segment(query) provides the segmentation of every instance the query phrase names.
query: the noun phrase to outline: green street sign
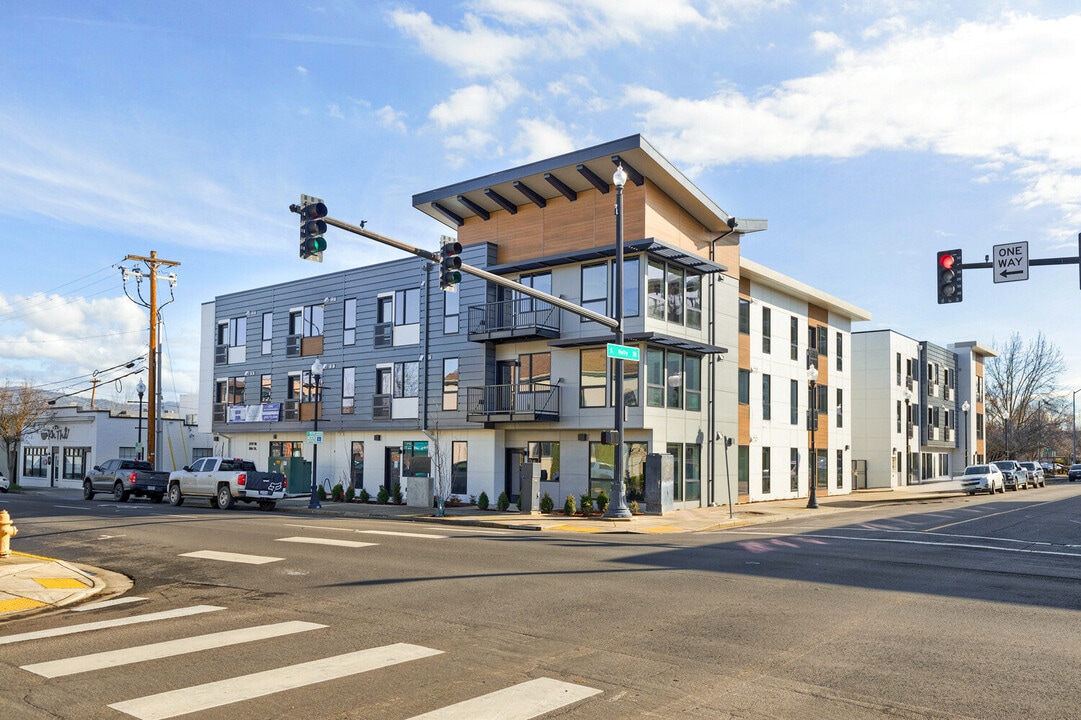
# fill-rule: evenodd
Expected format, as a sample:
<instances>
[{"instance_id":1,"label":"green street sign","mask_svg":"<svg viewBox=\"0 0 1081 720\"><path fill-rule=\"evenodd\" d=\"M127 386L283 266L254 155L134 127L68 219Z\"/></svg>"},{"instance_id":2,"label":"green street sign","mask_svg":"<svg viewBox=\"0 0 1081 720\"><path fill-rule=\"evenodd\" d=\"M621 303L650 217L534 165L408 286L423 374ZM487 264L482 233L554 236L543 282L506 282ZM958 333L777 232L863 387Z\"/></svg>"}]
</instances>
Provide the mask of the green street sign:
<instances>
[{"instance_id":1,"label":"green street sign","mask_svg":"<svg viewBox=\"0 0 1081 720\"><path fill-rule=\"evenodd\" d=\"M640 357L640 353L639 348L611 343L607 343L607 357L610 358L635 361L639 361Z\"/></svg>"}]
</instances>

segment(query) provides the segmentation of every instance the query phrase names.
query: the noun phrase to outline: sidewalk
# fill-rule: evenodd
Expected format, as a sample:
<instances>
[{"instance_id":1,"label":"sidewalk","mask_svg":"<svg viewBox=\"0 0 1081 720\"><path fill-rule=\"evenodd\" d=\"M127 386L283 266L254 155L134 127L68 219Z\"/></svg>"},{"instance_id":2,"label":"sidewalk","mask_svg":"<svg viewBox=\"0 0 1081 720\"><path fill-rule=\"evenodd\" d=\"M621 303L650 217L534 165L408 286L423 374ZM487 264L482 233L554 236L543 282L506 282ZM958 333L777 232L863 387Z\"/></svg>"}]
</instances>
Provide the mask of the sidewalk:
<instances>
[{"instance_id":1,"label":"sidewalk","mask_svg":"<svg viewBox=\"0 0 1081 720\"><path fill-rule=\"evenodd\" d=\"M474 506L447 507L445 517L435 517L432 508L322 501L320 509L308 510L308 496L285 499L278 503L278 512L416 522L510 530L588 533L692 533L779 521L804 516L838 513L869 506L933 500L940 497L960 495L959 487L954 483L948 482L885 490L865 490L846 495L819 498L819 509L807 509L807 499L781 500L738 505L730 512L727 505L675 511L664 515L639 515L627 520L613 520L595 516L589 518L479 510ZM9 558L0 558L0 621L51 608L57 608L85 601L108 590L108 595L119 595L131 588L131 579L106 570L13 551ZM49 489L29 489L28 493L76 493ZM18 545L17 536L11 543Z\"/></svg>"}]
</instances>

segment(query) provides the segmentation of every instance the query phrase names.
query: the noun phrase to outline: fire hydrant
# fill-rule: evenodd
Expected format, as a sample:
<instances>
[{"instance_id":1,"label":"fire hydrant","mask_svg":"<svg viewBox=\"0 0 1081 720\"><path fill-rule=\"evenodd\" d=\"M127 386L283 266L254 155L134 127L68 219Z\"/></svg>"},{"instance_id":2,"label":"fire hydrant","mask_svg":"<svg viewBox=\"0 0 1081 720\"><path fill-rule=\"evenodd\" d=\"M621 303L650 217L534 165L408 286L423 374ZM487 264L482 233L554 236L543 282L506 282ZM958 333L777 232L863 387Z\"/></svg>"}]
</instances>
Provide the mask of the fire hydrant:
<instances>
[{"instance_id":1,"label":"fire hydrant","mask_svg":"<svg viewBox=\"0 0 1081 720\"><path fill-rule=\"evenodd\" d=\"M19 530L12 524L8 510L0 510L0 557L6 557L10 556L10 538L15 536Z\"/></svg>"}]
</instances>

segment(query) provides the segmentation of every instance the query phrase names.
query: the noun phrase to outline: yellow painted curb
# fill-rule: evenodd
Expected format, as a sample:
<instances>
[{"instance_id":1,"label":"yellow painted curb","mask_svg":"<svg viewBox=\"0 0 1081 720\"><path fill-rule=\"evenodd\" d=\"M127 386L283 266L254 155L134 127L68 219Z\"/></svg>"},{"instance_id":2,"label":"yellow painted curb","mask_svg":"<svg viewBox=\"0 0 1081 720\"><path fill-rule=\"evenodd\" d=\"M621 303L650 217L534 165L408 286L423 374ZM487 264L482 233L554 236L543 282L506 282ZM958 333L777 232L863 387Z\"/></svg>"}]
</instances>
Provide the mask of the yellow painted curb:
<instances>
[{"instance_id":1,"label":"yellow painted curb","mask_svg":"<svg viewBox=\"0 0 1081 720\"><path fill-rule=\"evenodd\" d=\"M53 562L57 561L53 558L45 557L17 551L12 551L11 555L16 555L22 557L30 558L48 562Z\"/></svg>"},{"instance_id":2,"label":"yellow painted curb","mask_svg":"<svg viewBox=\"0 0 1081 720\"><path fill-rule=\"evenodd\" d=\"M4 600L0 601L0 613L16 612L41 607L47 604L43 602L26 598L13 598L15 599Z\"/></svg>"},{"instance_id":3,"label":"yellow painted curb","mask_svg":"<svg viewBox=\"0 0 1081 720\"><path fill-rule=\"evenodd\" d=\"M652 528L644 528L639 531L643 533L678 533L683 532L682 528L674 526L660 526Z\"/></svg>"},{"instance_id":4,"label":"yellow painted curb","mask_svg":"<svg viewBox=\"0 0 1081 720\"><path fill-rule=\"evenodd\" d=\"M90 586L85 583L73 578L34 578L35 581L47 589L84 589Z\"/></svg>"},{"instance_id":5,"label":"yellow painted curb","mask_svg":"<svg viewBox=\"0 0 1081 720\"><path fill-rule=\"evenodd\" d=\"M594 528L587 528L571 525L558 525L556 526L552 526L547 529L552 530L576 532L587 533L596 533L600 531Z\"/></svg>"}]
</instances>

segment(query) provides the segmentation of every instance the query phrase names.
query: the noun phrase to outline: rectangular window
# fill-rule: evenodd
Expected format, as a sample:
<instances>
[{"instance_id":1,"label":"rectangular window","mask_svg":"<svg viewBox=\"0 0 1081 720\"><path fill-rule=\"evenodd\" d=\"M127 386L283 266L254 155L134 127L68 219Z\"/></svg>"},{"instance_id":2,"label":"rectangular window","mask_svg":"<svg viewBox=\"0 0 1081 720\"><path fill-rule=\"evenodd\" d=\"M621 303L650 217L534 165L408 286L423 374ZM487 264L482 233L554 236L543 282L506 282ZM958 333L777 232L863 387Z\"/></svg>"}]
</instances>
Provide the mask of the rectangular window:
<instances>
[{"instance_id":1,"label":"rectangular window","mask_svg":"<svg viewBox=\"0 0 1081 720\"><path fill-rule=\"evenodd\" d=\"M363 488L364 472L364 441L351 441L351 471L352 481L354 489L358 491Z\"/></svg>"},{"instance_id":2,"label":"rectangular window","mask_svg":"<svg viewBox=\"0 0 1081 720\"><path fill-rule=\"evenodd\" d=\"M394 398L410 398L419 396L419 361L410 361L412 362L394 363Z\"/></svg>"},{"instance_id":3,"label":"rectangular window","mask_svg":"<svg viewBox=\"0 0 1081 720\"><path fill-rule=\"evenodd\" d=\"M700 329L702 324L702 278L700 274L688 271L686 275L685 286L685 307L686 327L694 329Z\"/></svg>"},{"instance_id":4,"label":"rectangular window","mask_svg":"<svg viewBox=\"0 0 1081 720\"><path fill-rule=\"evenodd\" d=\"M684 273L683 269L673 265L668 265L666 276L666 287L667 321L682 325L684 321Z\"/></svg>"},{"instance_id":5,"label":"rectangular window","mask_svg":"<svg viewBox=\"0 0 1081 720\"><path fill-rule=\"evenodd\" d=\"M898 351L896 354L896 385L900 387L902 380L902 360L901 355Z\"/></svg>"},{"instance_id":6,"label":"rectangular window","mask_svg":"<svg viewBox=\"0 0 1081 720\"><path fill-rule=\"evenodd\" d=\"M594 496L603 490L611 499L611 486L614 475L614 446L595 442L589 442L589 485L590 493Z\"/></svg>"},{"instance_id":7,"label":"rectangular window","mask_svg":"<svg viewBox=\"0 0 1081 720\"><path fill-rule=\"evenodd\" d=\"M456 495L465 495L468 491L467 473L468 469L468 443L465 441L452 441L451 492Z\"/></svg>"},{"instance_id":8,"label":"rectangular window","mask_svg":"<svg viewBox=\"0 0 1081 720\"><path fill-rule=\"evenodd\" d=\"M738 485L740 495L749 494L750 482L749 454L750 448L746 445L738 445L737 465Z\"/></svg>"},{"instance_id":9,"label":"rectangular window","mask_svg":"<svg viewBox=\"0 0 1081 720\"><path fill-rule=\"evenodd\" d=\"M48 447L32 447L24 446L23 465L23 475L29 477L47 477L48 458L50 454Z\"/></svg>"},{"instance_id":10,"label":"rectangular window","mask_svg":"<svg viewBox=\"0 0 1081 720\"><path fill-rule=\"evenodd\" d=\"M581 289L582 307L607 316L608 312L607 302L608 296L608 283L609 265L607 262L582 266L581 275Z\"/></svg>"},{"instance_id":11,"label":"rectangular window","mask_svg":"<svg viewBox=\"0 0 1081 720\"><path fill-rule=\"evenodd\" d=\"M790 322L790 359L794 361L798 359L798 340L799 324L797 316L792 316Z\"/></svg>"},{"instance_id":12,"label":"rectangular window","mask_svg":"<svg viewBox=\"0 0 1081 720\"><path fill-rule=\"evenodd\" d=\"M431 477L431 459L429 453L429 441L403 441L401 456L401 477Z\"/></svg>"},{"instance_id":13,"label":"rectangular window","mask_svg":"<svg viewBox=\"0 0 1081 720\"><path fill-rule=\"evenodd\" d=\"M442 410L458 410L459 377L459 358L444 358L443 363L443 375Z\"/></svg>"},{"instance_id":14,"label":"rectangular window","mask_svg":"<svg viewBox=\"0 0 1081 720\"><path fill-rule=\"evenodd\" d=\"M637 407L639 404L638 393L639 395L639 362L635 361L625 360L623 363L623 372L624 382L623 386L624 400L625 407ZM614 403L615 381L613 377L613 401ZM550 356L549 358L549 368L550 366Z\"/></svg>"},{"instance_id":15,"label":"rectangular window","mask_svg":"<svg viewBox=\"0 0 1081 720\"><path fill-rule=\"evenodd\" d=\"M555 442L544 441L527 443L527 453L529 461L540 465L540 482L558 482L560 478L560 442Z\"/></svg>"},{"instance_id":16,"label":"rectangular window","mask_svg":"<svg viewBox=\"0 0 1081 720\"><path fill-rule=\"evenodd\" d=\"M394 302L393 295L384 295L377 298L377 305L376 322L381 324L384 323L391 323L393 320L393 312Z\"/></svg>"},{"instance_id":17,"label":"rectangular window","mask_svg":"<svg viewBox=\"0 0 1081 720\"><path fill-rule=\"evenodd\" d=\"M355 367L344 367L342 371L342 388L341 411L343 415L355 413Z\"/></svg>"},{"instance_id":18,"label":"rectangular window","mask_svg":"<svg viewBox=\"0 0 1081 720\"><path fill-rule=\"evenodd\" d=\"M828 414L829 407L828 394L828 386L823 384L816 385L817 395L815 400L816 404L816 409L819 415Z\"/></svg>"},{"instance_id":19,"label":"rectangular window","mask_svg":"<svg viewBox=\"0 0 1081 720\"><path fill-rule=\"evenodd\" d=\"M738 403L744 405L749 404L749 394L750 370L740 369L738 371Z\"/></svg>"},{"instance_id":20,"label":"rectangular window","mask_svg":"<svg viewBox=\"0 0 1081 720\"><path fill-rule=\"evenodd\" d=\"M305 337L315 337L323 335L324 317L324 306L320 304L308 306L290 313L289 334Z\"/></svg>"},{"instance_id":21,"label":"rectangular window","mask_svg":"<svg viewBox=\"0 0 1081 720\"><path fill-rule=\"evenodd\" d=\"M685 499L689 501L701 499L701 446L696 444L687 444L684 449L684 479Z\"/></svg>"},{"instance_id":22,"label":"rectangular window","mask_svg":"<svg viewBox=\"0 0 1081 720\"><path fill-rule=\"evenodd\" d=\"M738 313L738 332L741 334L750 334L750 301L745 298L739 298Z\"/></svg>"},{"instance_id":23,"label":"rectangular window","mask_svg":"<svg viewBox=\"0 0 1081 720\"><path fill-rule=\"evenodd\" d=\"M798 493L799 483L799 452L798 448L792 447L790 450L790 492L794 493Z\"/></svg>"},{"instance_id":24,"label":"rectangular window","mask_svg":"<svg viewBox=\"0 0 1081 720\"><path fill-rule=\"evenodd\" d=\"M767 421L771 419L771 376L768 374L762 374L762 406L763 420Z\"/></svg>"},{"instance_id":25,"label":"rectangular window","mask_svg":"<svg viewBox=\"0 0 1081 720\"><path fill-rule=\"evenodd\" d=\"M262 318L262 331L261 338L262 342L261 349L261 354L266 355L271 354L272 350L272 339L273 317L273 313L263 313Z\"/></svg>"},{"instance_id":26,"label":"rectangular window","mask_svg":"<svg viewBox=\"0 0 1081 720\"><path fill-rule=\"evenodd\" d=\"M793 425L797 425L799 421L798 399L800 394L799 387L799 381L795 380L790 380L790 423Z\"/></svg>"},{"instance_id":27,"label":"rectangular window","mask_svg":"<svg viewBox=\"0 0 1081 720\"><path fill-rule=\"evenodd\" d=\"M678 501L683 500L683 471L682 466L684 461L682 444L674 443L666 443L666 453L673 457L674 465L673 471L674 487L674 499Z\"/></svg>"},{"instance_id":28,"label":"rectangular window","mask_svg":"<svg viewBox=\"0 0 1081 720\"><path fill-rule=\"evenodd\" d=\"M761 459L762 463L762 493L767 495L771 493L771 447L763 447Z\"/></svg>"},{"instance_id":29,"label":"rectangular window","mask_svg":"<svg viewBox=\"0 0 1081 720\"><path fill-rule=\"evenodd\" d=\"M901 434L902 430L902 404L899 399L896 403L896 432Z\"/></svg>"},{"instance_id":30,"label":"rectangular window","mask_svg":"<svg viewBox=\"0 0 1081 720\"><path fill-rule=\"evenodd\" d=\"M843 450L839 449L836 452L836 489L843 489L844 475L844 469Z\"/></svg>"},{"instance_id":31,"label":"rectangular window","mask_svg":"<svg viewBox=\"0 0 1081 720\"><path fill-rule=\"evenodd\" d=\"M843 370L843 337L841 332L836 332L836 348L835 352L836 360L836 368L839 372Z\"/></svg>"},{"instance_id":32,"label":"rectangular window","mask_svg":"<svg viewBox=\"0 0 1081 720\"><path fill-rule=\"evenodd\" d=\"M246 317L240 317L229 320L229 345L235 347L246 345Z\"/></svg>"},{"instance_id":33,"label":"rectangular window","mask_svg":"<svg viewBox=\"0 0 1081 720\"><path fill-rule=\"evenodd\" d=\"M843 427L843 390L840 388L836 388L836 427L840 428Z\"/></svg>"},{"instance_id":34,"label":"rectangular window","mask_svg":"<svg viewBox=\"0 0 1081 720\"><path fill-rule=\"evenodd\" d=\"M65 479L76 479L80 480L84 478L86 474L86 458L90 451L89 447L65 447L63 457L62 477Z\"/></svg>"},{"instance_id":35,"label":"rectangular window","mask_svg":"<svg viewBox=\"0 0 1081 720\"><path fill-rule=\"evenodd\" d=\"M665 263L649 259L647 267L647 314L648 318L663 320L665 316L666 303L665 296Z\"/></svg>"},{"instance_id":36,"label":"rectangular window","mask_svg":"<svg viewBox=\"0 0 1081 720\"><path fill-rule=\"evenodd\" d=\"M580 351L580 407L606 407L607 356L605 348L585 349Z\"/></svg>"},{"instance_id":37,"label":"rectangular window","mask_svg":"<svg viewBox=\"0 0 1081 720\"><path fill-rule=\"evenodd\" d=\"M460 324L460 292L443 292L444 304L444 334L453 334L459 332Z\"/></svg>"},{"instance_id":38,"label":"rectangular window","mask_svg":"<svg viewBox=\"0 0 1081 720\"><path fill-rule=\"evenodd\" d=\"M265 404L271 402L272 396L272 374L263 374L260 378L260 404Z\"/></svg>"},{"instance_id":39,"label":"rectangular window","mask_svg":"<svg viewBox=\"0 0 1081 720\"><path fill-rule=\"evenodd\" d=\"M354 345L356 340L356 332L357 300L354 298L345 299L344 305L343 334L343 345Z\"/></svg>"},{"instance_id":40,"label":"rectangular window","mask_svg":"<svg viewBox=\"0 0 1081 720\"><path fill-rule=\"evenodd\" d=\"M762 352L765 354L771 354L771 309L767 307L762 307Z\"/></svg>"},{"instance_id":41,"label":"rectangular window","mask_svg":"<svg viewBox=\"0 0 1081 720\"><path fill-rule=\"evenodd\" d=\"M685 393L686 409L690 411L700 411L702 407L701 396L701 365L702 357L693 355L687 355L684 362Z\"/></svg>"},{"instance_id":42,"label":"rectangular window","mask_svg":"<svg viewBox=\"0 0 1081 720\"><path fill-rule=\"evenodd\" d=\"M623 293L623 317L637 317L640 313L640 292L641 278L640 259L636 257L624 260ZM550 293L550 279L549 289L545 291Z\"/></svg>"},{"instance_id":43,"label":"rectangular window","mask_svg":"<svg viewBox=\"0 0 1081 720\"><path fill-rule=\"evenodd\" d=\"M819 325L817 329L818 338L817 347L821 356L828 356L828 328L824 325Z\"/></svg>"},{"instance_id":44,"label":"rectangular window","mask_svg":"<svg viewBox=\"0 0 1081 720\"><path fill-rule=\"evenodd\" d=\"M419 324L420 305L419 301L420 295L419 288L413 288L409 289L396 291L394 295L394 324L397 326Z\"/></svg>"},{"instance_id":45,"label":"rectangular window","mask_svg":"<svg viewBox=\"0 0 1081 720\"><path fill-rule=\"evenodd\" d=\"M243 376L228 378L227 396L226 403L230 405L243 405L245 392L246 378Z\"/></svg>"},{"instance_id":46,"label":"rectangular window","mask_svg":"<svg viewBox=\"0 0 1081 720\"><path fill-rule=\"evenodd\" d=\"M647 395L647 407L664 407L665 397L664 356L663 350L649 348L646 353L647 373L646 379Z\"/></svg>"},{"instance_id":47,"label":"rectangular window","mask_svg":"<svg viewBox=\"0 0 1081 720\"><path fill-rule=\"evenodd\" d=\"M683 408L683 394L685 378L683 372L683 353L668 351L666 360L667 388L667 398L666 403L668 408Z\"/></svg>"}]
</instances>

